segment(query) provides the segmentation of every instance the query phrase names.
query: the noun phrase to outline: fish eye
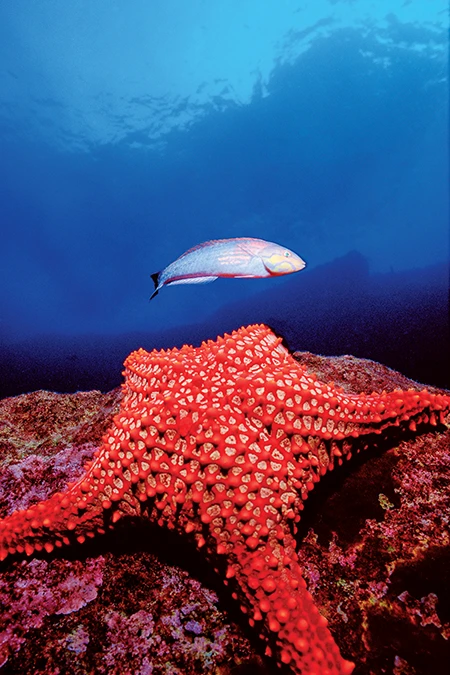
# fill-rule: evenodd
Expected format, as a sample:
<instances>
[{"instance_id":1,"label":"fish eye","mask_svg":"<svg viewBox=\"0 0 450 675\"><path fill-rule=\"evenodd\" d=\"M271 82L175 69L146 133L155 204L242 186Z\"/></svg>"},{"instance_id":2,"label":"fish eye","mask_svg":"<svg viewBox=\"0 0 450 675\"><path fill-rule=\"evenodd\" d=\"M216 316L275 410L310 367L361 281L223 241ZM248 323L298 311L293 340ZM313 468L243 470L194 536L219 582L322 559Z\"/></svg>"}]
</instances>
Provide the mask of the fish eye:
<instances>
[{"instance_id":1,"label":"fish eye","mask_svg":"<svg viewBox=\"0 0 450 675\"><path fill-rule=\"evenodd\" d=\"M290 253L289 251L285 251L284 256L286 257L290 257Z\"/></svg>"}]
</instances>

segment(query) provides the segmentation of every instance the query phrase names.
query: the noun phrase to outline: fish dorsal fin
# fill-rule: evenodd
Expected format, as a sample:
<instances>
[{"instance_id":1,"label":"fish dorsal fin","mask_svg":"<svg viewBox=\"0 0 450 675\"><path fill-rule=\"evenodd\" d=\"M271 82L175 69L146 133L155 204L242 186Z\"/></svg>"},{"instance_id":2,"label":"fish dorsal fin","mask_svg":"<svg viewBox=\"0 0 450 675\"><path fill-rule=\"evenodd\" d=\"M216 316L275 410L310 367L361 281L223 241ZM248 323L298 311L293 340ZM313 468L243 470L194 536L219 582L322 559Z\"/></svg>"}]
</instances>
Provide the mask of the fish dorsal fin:
<instances>
[{"instance_id":1,"label":"fish dorsal fin","mask_svg":"<svg viewBox=\"0 0 450 675\"><path fill-rule=\"evenodd\" d=\"M193 252L197 250L202 249L210 245L225 243L229 243L232 241L236 242L237 244L247 242L255 242L257 241L265 244L267 243L262 240L256 238L246 237L241 237L239 238L210 240L197 245L189 249L181 255L178 259L180 259Z\"/></svg>"},{"instance_id":2,"label":"fish dorsal fin","mask_svg":"<svg viewBox=\"0 0 450 675\"><path fill-rule=\"evenodd\" d=\"M177 279L173 281L170 281L165 284L166 286L186 284L203 284L210 283L214 281L219 277L216 276L208 276L204 277L189 277L181 279Z\"/></svg>"}]
</instances>

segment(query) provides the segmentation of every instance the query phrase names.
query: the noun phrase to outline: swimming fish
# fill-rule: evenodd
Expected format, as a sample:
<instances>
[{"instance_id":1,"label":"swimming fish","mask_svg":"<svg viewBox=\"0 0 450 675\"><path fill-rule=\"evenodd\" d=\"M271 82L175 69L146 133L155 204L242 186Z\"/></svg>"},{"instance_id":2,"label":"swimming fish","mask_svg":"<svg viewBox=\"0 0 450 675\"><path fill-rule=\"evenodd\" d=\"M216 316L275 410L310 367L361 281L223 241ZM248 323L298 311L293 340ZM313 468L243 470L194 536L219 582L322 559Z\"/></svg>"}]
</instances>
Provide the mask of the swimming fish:
<instances>
[{"instance_id":1,"label":"swimming fish","mask_svg":"<svg viewBox=\"0 0 450 675\"><path fill-rule=\"evenodd\" d=\"M150 300L157 295L160 289L164 286L180 284L207 283L214 281L219 277L246 278L259 278L289 274L302 270L307 265L297 254L278 244L254 238L231 238L208 241L191 248L164 269L151 275L155 288Z\"/></svg>"}]
</instances>

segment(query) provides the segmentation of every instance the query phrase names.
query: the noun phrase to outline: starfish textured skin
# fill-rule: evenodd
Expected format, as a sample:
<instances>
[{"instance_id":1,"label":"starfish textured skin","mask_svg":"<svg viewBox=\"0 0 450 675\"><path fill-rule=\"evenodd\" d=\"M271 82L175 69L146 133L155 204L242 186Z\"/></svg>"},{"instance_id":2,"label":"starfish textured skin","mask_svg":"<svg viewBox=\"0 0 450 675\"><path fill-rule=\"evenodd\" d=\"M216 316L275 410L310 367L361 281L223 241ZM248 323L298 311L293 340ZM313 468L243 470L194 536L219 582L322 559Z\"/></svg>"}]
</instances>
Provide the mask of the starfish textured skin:
<instances>
[{"instance_id":1,"label":"starfish textured skin","mask_svg":"<svg viewBox=\"0 0 450 675\"><path fill-rule=\"evenodd\" d=\"M234 598L267 645L266 651L291 668L292 673L307 675L343 675L351 673L355 665L343 659L327 626L309 594L297 560L295 534L305 500L320 477L393 425L415 431L418 424L441 424L450 406L450 396L413 390L355 396L316 379L299 364L266 325L252 325L196 348L187 346L165 351L135 351L125 360L122 406L82 479L46 500L0 520L0 560L11 554L33 554L90 538L109 529L123 516L140 516L192 537L219 569L225 569L225 583L232 585Z\"/></svg>"}]
</instances>

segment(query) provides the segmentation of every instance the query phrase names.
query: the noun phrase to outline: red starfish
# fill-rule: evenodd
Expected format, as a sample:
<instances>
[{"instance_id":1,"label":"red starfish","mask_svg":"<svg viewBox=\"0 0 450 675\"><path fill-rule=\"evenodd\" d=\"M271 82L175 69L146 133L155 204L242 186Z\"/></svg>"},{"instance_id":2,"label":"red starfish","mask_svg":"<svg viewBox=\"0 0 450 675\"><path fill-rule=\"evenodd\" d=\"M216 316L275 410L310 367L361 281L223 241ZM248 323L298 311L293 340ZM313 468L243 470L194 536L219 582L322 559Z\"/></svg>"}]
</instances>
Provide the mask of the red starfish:
<instances>
[{"instance_id":1,"label":"red starfish","mask_svg":"<svg viewBox=\"0 0 450 675\"><path fill-rule=\"evenodd\" d=\"M257 324L195 347L148 353L142 349L132 353L125 362L124 395L120 410L83 478L45 501L0 520L0 560L13 553L30 555L43 549L49 552L75 539L80 543L111 526L125 515L141 516L191 535L220 568L226 560L226 577L251 625L257 625L269 655L274 647L279 661L290 665L293 673L330 675L351 673L354 665L342 658L326 624L309 595L297 559L294 535L304 500L323 474L357 450L363 436L382 433L386 428L404 423L414 432L418 423L436 424L450 408L450 397L413 390L354 396L319 381L300 366L268 328Z\"/></svg>"}]
</instances>

